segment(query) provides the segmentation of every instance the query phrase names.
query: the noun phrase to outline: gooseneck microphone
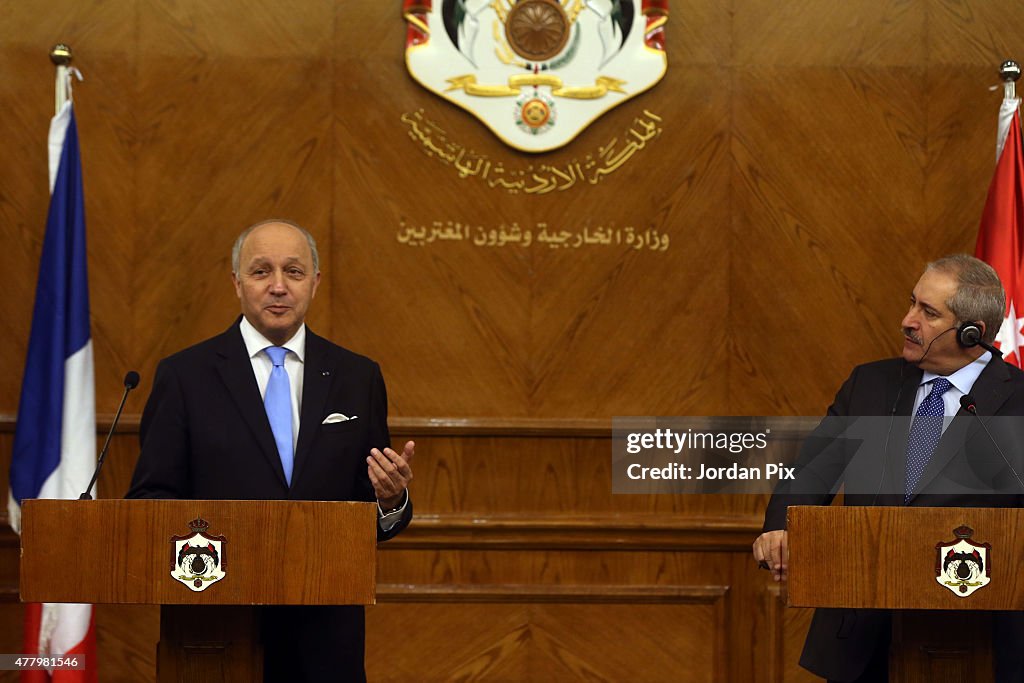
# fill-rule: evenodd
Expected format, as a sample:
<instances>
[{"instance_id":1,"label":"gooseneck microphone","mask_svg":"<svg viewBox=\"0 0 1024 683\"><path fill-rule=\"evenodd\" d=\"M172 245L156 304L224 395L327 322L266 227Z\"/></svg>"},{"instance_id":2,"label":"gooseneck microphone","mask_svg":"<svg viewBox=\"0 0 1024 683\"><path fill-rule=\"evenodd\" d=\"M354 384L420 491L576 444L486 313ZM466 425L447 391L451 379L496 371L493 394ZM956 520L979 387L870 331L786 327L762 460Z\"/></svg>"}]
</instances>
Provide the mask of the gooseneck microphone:
<instances>
[{"instance_id":1,"label":"gooseneck microphone","mask_svg":"<svg viewBox=\"0 0 1024 683\"><path fill-rule=\"evenodd\" d=\"M872 498L870 505L874 506L881 491L884 481L888 459L888 446L895 417L903 390L903 383L905 370L908 363L905 360L901 359L900 375L897 394L892 406L884 443L882 454L883 458L881 472L877 489Z\"/></svg>"},{"instance_id":2,"label":"gooseneck microphone","mask_svg":"<svg viewBox=\"0 0 1024 683\"><path fill-rule=\"evenodd\" d=\"M967 394L961 397L960 402L961 408L967 412L975 416L987 435L990 441L995 447L997 451L1020 485L1023 492L1024 490L1024 482L1008 460L1000 447L989 430L984 420L977 414L976 407L976 402L972 395Z\"/></svg>"},{"instance_id":3,"label":"gooseneck microphone","mask_svg":"<svg viewBox=\"0 0 1024 683\"><path fill-rule=\"evenodd\" d=\"M85 492L80 495L79 500L92 500L91 492L97 480L109 447L109 443L118 423L129 392L138 386L140 379L139 374L135 371L129 371L124 378L124 385L125 389L123 395L98 459L97 465L91 480Z\"/></svg>"}]
</instances>

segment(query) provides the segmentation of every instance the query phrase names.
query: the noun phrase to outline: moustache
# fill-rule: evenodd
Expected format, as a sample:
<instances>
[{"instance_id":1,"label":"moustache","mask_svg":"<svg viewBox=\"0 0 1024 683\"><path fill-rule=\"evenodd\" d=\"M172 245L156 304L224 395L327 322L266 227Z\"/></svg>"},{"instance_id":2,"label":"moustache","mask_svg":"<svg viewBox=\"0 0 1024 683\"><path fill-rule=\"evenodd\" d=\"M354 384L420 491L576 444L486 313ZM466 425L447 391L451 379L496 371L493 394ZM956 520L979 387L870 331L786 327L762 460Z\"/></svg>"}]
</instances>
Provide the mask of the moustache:
<instances>
[{"instance_id":1,"label":"moustache","mask_svg":"<svg viewBox=\"0 0 1024 683\"><path fill-rule=\"evenodd\" d=\"M919 345L923 345L923 339L918 335L910 328L903 327L901 330L905 338L907 338Z\"/></svg>"}]
</instances>

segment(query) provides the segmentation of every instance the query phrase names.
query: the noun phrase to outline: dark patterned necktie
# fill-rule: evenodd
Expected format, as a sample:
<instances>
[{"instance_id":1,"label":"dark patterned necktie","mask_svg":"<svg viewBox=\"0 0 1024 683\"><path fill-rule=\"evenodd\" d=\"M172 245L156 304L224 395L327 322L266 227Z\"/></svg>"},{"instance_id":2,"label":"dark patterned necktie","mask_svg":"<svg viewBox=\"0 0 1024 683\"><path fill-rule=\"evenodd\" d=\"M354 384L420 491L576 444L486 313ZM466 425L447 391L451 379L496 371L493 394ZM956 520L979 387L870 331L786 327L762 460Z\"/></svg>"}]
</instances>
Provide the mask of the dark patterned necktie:
<instances>
[{"instance_id":1,"label":"dark patterned necktie","mask_svg":"<svg viewBox=\"0 0 1024 683\"><path fill-rule=\"evenodd\" d=\"M944 415L944 407L943 394L953 386L946 378L937 378L932 383L932 389L917 410L910 431L907 449L905 504L909 501L941 438Z\"/></svg>"}]
</instances>

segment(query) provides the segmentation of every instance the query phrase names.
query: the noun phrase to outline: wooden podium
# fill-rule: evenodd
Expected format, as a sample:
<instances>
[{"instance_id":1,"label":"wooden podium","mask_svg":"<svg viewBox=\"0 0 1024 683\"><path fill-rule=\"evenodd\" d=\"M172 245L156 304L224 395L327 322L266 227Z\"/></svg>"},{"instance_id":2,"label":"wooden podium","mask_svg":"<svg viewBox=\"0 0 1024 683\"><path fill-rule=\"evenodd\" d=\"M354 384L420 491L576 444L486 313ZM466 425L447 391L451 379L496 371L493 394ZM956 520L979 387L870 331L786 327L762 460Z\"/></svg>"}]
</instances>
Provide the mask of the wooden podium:
<instances>
[{"instance_id":1,"label":"wooden podium","mask_svg":"<svg viewBox=\"0 0 1024 683\"><path fill-rule=\"evenodd\" d=\"M22 507L20 592L23 602L161 604L161 637L157 656L158 681L258 681L262 679L262 648L257 605L318 605L373 604L375 600L376 506L368 503L293 501L154 500L26 500Z\"/></svg>"},{"instance_id":2,"label":"wooden podium","mask_svg":"<svg viewBox=\"0 0 1024 683\"><path fill-rule=\"evenodd\" d=\"M1024 578L1017 578L1024 563L1024 509L1000 508L834 507L797 506L788 508L789 567L787 604L798 607L835 607L894 610L889 682L952 680L992 681L991 618L987 611L1024 609ZM990 544L985 565L988 585L962 587L944 575L940 584L937 573L946 563L937 548L959 540L955 530L968 526L973 532L969 539L977 544Z\"/></svg>"}]
</instances>

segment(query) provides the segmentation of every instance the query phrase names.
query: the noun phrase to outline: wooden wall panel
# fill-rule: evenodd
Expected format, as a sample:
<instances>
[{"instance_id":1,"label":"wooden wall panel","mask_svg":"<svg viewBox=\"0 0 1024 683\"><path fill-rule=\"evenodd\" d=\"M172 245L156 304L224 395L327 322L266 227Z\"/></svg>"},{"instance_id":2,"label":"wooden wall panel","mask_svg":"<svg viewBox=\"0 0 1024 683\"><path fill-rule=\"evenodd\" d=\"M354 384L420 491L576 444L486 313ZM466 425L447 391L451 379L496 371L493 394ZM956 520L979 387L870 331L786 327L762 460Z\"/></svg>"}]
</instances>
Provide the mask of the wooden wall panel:
<instances>
[{"instance_id":1,"label":"wooden wall panel","mask_svg":"<svg viewBox=\"0 0 1024 683\"><path fill-rule=\"evenodd\" d=\"M145 354L133 360L139 368L154 368L159 358L225 329L238 313L238 303L230 281L230 249L235 236L245 226L266 217L282 215L312 226L330 225L330 161L329 90L322 85L328 79L334 8L327 2L303 3L301 12L272 1L249 7L219 4L158 2L139 4L139 39L159 47L141 52L135 65L140 92L137 115L144 153L138 166L138 212L143 225L134 231L136 252L146 255L137 268L135 284L140 297L134 329L148 344L133 345ZM310 322L315 326L330 309L329 289L321 289ZM330 271L330 231L320 227L322 269Z\"/></svg>"},{"instance_id":2,"label":"wooden wall panel","mask_svg":"<svg viewBox=\"0 0 1024 683\"><path fill-rule=\"evenodd\" d=\"M271 215L292 217L318 236L325 279L309 317L312 328L380 361L387 377L395 437L417 439L417 523L380 553L381 604L370 614L370 662L392 645L383 626L397 619L420 626L396 673L372 669L379 679L425 669L452 642L466 654L429 669L439 679L590 675L613 680L634 662L603 628L641 622L629 635L649 648L657 624L667 646L685 639L693 680L807 680L795 665L808 613L782 610L767 576L755 570L749 555L765 496L614 496L610 494L609 417L624 414L820 414L852 364L895 353L907 295L925 259L971 249L991 172L999 93L989 93L999 61L1013 54L1024 6L983 0L799 2L673 0L667 32L670 69L660 86L603 116L564 149L532 157L505 148L476 119L423 90L405 73L400 0L209 2L198 0L54 0L43 10L29 2L0 5L0 132L8 162L0 167L0 266L8 278L0 312L7 325L0 376L0 472L9 459L47 204L44 138L52 106L50 44L68 41L87 80L75 87L86 186L97 403L101 413L114 409L125 370L138 369L144 379L113 446L100 493L116 497L126 491L137 450L135 428L159 358L224 329L239 309L228 275L230 242L243 226ZM514 169L583 159L627 130L645 110L660 117L662 132L627 164L592 187L537 196L491 188L424 153L403 119L419 113L458 144ZM666 253L399 243L401 226L450 221L477 226L634 226L670 235ZM151 676L156 610L103 607L98 613L105 681L135 681ZM709 602L588 602L579 597L601 585L613 594L650 586L657 595L712 585L722 596ZM0 533L0 601L13 599L16 539ZM641 680L687 679L667 653L645 651ZM0 603L0 652L17 646L20 606ZM497 628L476 642L458 626L492 621ZM560 603L541 598L547 590L577 596ZM571 629L580 619L596 624L593 632ZM487 601L469 598L490 585Z\"/></svg>"},{"instance_id":3,"label":"wooden wall panel","mask_svg":"<svg viewBox=\"0 0 1024 683\"><path fill-rule=\"evenodd\" d=\"M457 134L458 143L510 166L523 166L530 160L508 150L468 114L424 96L424 91L400 72L404 68L387 40L380 40L341 64L342 80L335 99L338 143L336 206L345 218L339 236L341 272L331 280L343 336L356 348L373 349L391 380L393 407L404 415L594 417L640 410L645 413L701 410L726 412L711 378L728 363L724 328L712 334L714 352L704 357L679 355L676 339L728 300L728 234L719 227L728 210L728 170L726 155L727 94L715 86L727 77L721 69L685 66L668 72L664 86L601 118L579 136L577 146L544 155L543 163L564 164L622 134L647 107L666 120L656 149L670 150L603 180L600 193L579 191L541 196L510 195L457 176L409 139L400 118L419 109L441 129ZM416 249L396 242L399 225L430 223L452 221L495 229L499 224L576 229L606 225L652 227L671 236L675 250L664 254L636 253L627 248L588 253L540 248L484 251L464 243ZM366 136L390 139L391 144L356 146L349 141ZM345 32L365 30L354 22L340 28ZM616 338L617 353L608 353L607 339ZM382 81L389 83L388 97L379 96ZM645 363L622 362L642 354ZM581 396L578 386L596 388ZM381 277L383 263L393 277ZM451 369L430 374L427 368ZM671 365L672 374L656 370Z\"/></svg>"},{"instance_id":4,"label":"wooden wall panel","mask_svg":"<svg viewBox=\"0 0 1024 683\"><path fill-rule=\"evenodd\" d=\"M50 116L54 116L54 69L47 56L51 45L65 39L90 58L80 64L89 81L77 84L76 116L82 137L81 154L85 181L92 318L97 360L97 383L101 398L124 377L118 361L126 347L125 323L131 319L131 300L122 295L131 289L127 273L132 255L126 238L134 228L132 141L134 127L129 117L135 78L130 67L135 40L132 3L102 3L59 0L44 9L32 3L5 3L0 11L3 48L0 52L0 101L5 112L0 127L7 158L17 162L6 164L0 176L0 267L12 275L12 290L0 307L9 332L2 347L4 360L0 381L0 411L13 414L17 408L48 205L46 141Z\"/></svg>"},{"instance_id":5,"label":"wooden wall panel","mask_svg":"<svg viewBox=\"0 0 1024 683\"><path fill-rule=\"evenodd\" d=\"M769 0L735 0L734 5L735 19L733 27L736 63L741 65L810 66L843 65L898 67L922 65L929 57L927 9L930 3L912 0L859 0L837 7L814 0L774 3ZM791 99L818 99L807 93L792 92Z\"/></svg>"},{"instance_id":6,"label":"wooden wall panel","mask_svg":"<svg viewBox=\"0 0 1024 683\"><path fill-rule=\"evenodd\" d=\"M939 65L926 71L926 88L928 94L925 181L925 223L918 229L923 237L919 243L930 245L931 252L943 254L966 249L972 253L979 223L995 162L996 141L991 132L967 124L990 115L1002 97L1001 87L996 93L989 93L987 85L996 85L999 80L991 64L954 68ZM979 189L969 196L962 190L965 186ZM905 229L908 238L915 234L911 223ZM995 57L992 64L997 64L1003 57Z\"/></svg>"},{"instance_id":7,"label":"wooden wall panel","mask_svg":"<svg viewBox=\"0 0 1024 683\"><path fill-rule=\"evenodd\" d=\"M741 352L747 363L733 365L730 377L738 413L755 413L773 404L769 412L795 413L826 405L853 365L898 353L899 323L923 262L942 255L930 241L913 238L926 204L922 196L925 116L921 103L921 71L882 71L877 69L789 68L785 69L750 69L739 74L735 113L738 130L733 139L736 180L746 191L740 192L736 256L744 265L735 270L734 323L744 330ZM825 376L806 372L806 355L793 352L810 347L825 351L830 359ZM866 298L867 283L884 272L888 289ZM829 92L830 97L792 98L792 91ZM881 239L865 239L865 233L875 231ZM764 283L773 282L768 297Z\"/></svg>"},{"instance_id":8,"label":"wooden wall panel","mask_svg":"<svg viewBox=\"0 0 1024 683\"><path fill-rule=\"evenodd\" d=\"M146 381L160 356L223 329L238 308L226 276L227 250L238 229L264 215L289 215L312 226L321 238L326 281L310 319L318 329L379 359L388 372L394 412L404 416L601 417L618 413L819 412L834 387L794 360L801 332L816 326L835 331L836 375L852 362L892 352L896 344L894 292L903 292L925 258L970 247L989 175L997 96L984 90L1010 41L1014 7L974 2L800 3L674 3L667 33L671 67L662 85L600 118L566 149L533 158L508 150L470 116L424 91L404 73L400 5L375 2L238 4L110 2L62 4L44 17L28 5L8 7L4 25L4 134L20 163L0 171L5 263L18 291L0 310L12 324L11 357L24 357L44 209L42 138L51 98L45 50L58 34L73 43L87 80L76 88L86 170L99 405L113 405L124 369L138 368ZM622 132L646 109L663 117L663 132L640 157L593 188L544 196L512 195L460 177L410 139L400 117L420 111L460 144L507 164L562 163L592 152ZM634 223L669 233L673 245L666 254L407 247L394 239L400 226L439 220L487 226L509 223L581 226ZM15 412L21 367L0 378L4 412ZM777 376L796 389L781 396Z\"/></svg>"},{"instance_id":9,"label":"wooden wall panel","mask_svg":"<svg viewBox=\"0 0 1024 683\"><path fill-rule=\"evenodd\" d=\"M0 646L6 654L20 652L22 643L22 630L21 625L23 621L24 607L17 603L5 603L0 606ZM18 683L20 679L20 673L16 671L0 671L0 683Z\"/></svg>"},{"instance_id":10,"label":"wooden wall panel","mask_svg":"<svg viewBox=\"0 0 1024 683\"><path fill-rule=\"evenodd\" d=\"M780 584L770 584L762 594L769 626L765 634L769 639L770 659L763 663L767 664L771 675L766 679L772 683L793 683L818 681L822 680L797 665L813 613L811 609L787 608Z\"/></svg>"},{"instance_id":11,"label":"wooden wall panel","mask_svg":"<svg viewBox=\"0 0 1024 683\"><path fill-rule=\"evenodd\" d=\"M675 671L671 679L684 682L729 680L724 670L724 590L715 587L694 589L625 591L616 586L601 586L586 590L567 588L539 591L527 586L503 586L496 589L439 591L412 590L407 602L394 593L387 603L368 609L368 649L393 653L375 660L368 668L368 677L377 681L510 680L586 680L603 681L646 680L648 671ZM401 647L389 633L388 624L402 624ZM440 642L450 642L448 647L434 648Z\"/></svg>"},{"instance_id":12,"label":"wooden wall panel","mask_svg":"<svg viewBox=\"0 0 1024 683\"><path fill-rule=\"evenodd\" d=\"M156 680L156 644L159 639L159 607L134 605L100 605L95 612L100 681L122 681L126 683Z\"/></svg>"},{"instance_id":13,"label":"wooden wall panel","mask_svg":"<svg viewBox=\"0 0 1024 683\"><path fill-rule=\"evenodd\" d=\"M977 66L997 65L1005 59L1014 58L1014 52L1019 49L1019 34L1016 28L1016 12L1020 10L1011 3L995 2L964 2L960 0L940 0L933 3L925 3L929 38L927 43L929 60L940 72L953 67L958 71L968 65ZM997 80L989 70L993 83Z\"/></svg>"}]
</instances>

